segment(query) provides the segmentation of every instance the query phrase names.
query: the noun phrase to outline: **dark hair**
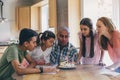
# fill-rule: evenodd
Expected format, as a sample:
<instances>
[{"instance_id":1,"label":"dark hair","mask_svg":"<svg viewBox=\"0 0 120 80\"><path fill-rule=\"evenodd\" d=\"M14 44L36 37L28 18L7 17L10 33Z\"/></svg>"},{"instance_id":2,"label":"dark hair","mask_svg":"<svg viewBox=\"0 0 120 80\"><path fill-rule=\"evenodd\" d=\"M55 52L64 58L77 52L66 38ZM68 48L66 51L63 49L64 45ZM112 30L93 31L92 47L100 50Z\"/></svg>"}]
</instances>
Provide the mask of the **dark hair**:
<instances>
[{"instance_id":1,"label":"dark hair","mask_svg":"<svg viewBox=\"0 0 120 80\"><path fill-rule=\"evenodd\" d=\"M94 55L94 39L93 28L93 24L91 20L92 19L87 18L83 18L80 22L80 25L86 25L88 28L89 26L90 32L89 34L91 38L90 51L90 55L88 55L92 58ZM86 52L86 48L85 44L86 46L85 40L86 42L86 37L82 35L82 40L83 42L82 47L83 45L82 50L82 56L85 57Z\"/></svg>"},{"instance_id":2,"label":"dark hair","mask_svg":"<svg viewBox=\"0 0 120 80\"><path fill-rule=\"evenodd\" d=\"M101 47L105 50L109 49L107 47L107 42L109 42L108 38L107 38L103 35L101 35L100 40Z\"/></svg>"},{"instance_id":3,"label":"dark hair","mask_svg":"<svg viewBox=\"0 0 120 80\"><path fill-rule=\"evenodd\" d=\"M41 42L39 41L43 40L47 40L51 38L54 38L55 40L55 35L52 31L46 30L45 32L41 33L39 33L37 40L37 45L41 45Z\"/></svg>"},{"instance_id":4,"label":"dark hair","mask_svg":"<svg viewBox=\"0 0 120 80\"><path fill-rule=\"evenodd\" d=\"M34 31L34 30L26 28L25 28L20 31L19 40L19 45L21 45L26 41L30 41L32 37L37 36L39 35Z\"/></svg>"},{"instance_id":5,"label":"dark hair","mask_svg":"<svg viewBox=\"0 0 120 80\"><path fill-rule=\"evenodd\" d=\"M114 31L115 26L112 21L112 20L106 17L101 17L97 20L100 21L104 24L107 29L108 27L108 32L111 33ZM109 42L108 38L103 35L100 37L100 41L101 47L105 50L107 50L107 42Z\"/></svg>"}]
</instances>

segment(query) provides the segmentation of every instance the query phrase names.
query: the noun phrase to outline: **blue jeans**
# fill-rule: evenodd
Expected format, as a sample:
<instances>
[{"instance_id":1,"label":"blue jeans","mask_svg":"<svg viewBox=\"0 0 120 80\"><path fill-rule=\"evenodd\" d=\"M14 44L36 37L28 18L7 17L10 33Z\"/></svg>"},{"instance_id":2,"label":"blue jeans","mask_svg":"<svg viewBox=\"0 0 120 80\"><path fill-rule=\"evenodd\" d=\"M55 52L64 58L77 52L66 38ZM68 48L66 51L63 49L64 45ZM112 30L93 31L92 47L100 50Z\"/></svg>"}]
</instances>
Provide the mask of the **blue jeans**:
<instances>
[{"instance_id":1,"label":"blue jeans","mask_svg":"<svg viewBox=\"0 0 120 80\"><path fill-rule=\"evenodd\" d=\"M120 73L120 68L119 66L116 70L115 68L115 72L116 72Z\"/></svg>"}]
</instances>

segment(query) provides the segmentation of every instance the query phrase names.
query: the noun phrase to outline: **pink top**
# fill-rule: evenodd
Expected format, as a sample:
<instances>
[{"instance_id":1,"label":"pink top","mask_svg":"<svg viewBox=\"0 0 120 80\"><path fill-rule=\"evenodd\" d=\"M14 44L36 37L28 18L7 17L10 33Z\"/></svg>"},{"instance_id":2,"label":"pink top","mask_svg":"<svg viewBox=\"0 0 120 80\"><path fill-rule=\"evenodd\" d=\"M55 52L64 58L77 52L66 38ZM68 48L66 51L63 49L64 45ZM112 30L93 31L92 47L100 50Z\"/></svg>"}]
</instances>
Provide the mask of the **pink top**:
<instances>
[{"instance_id":1,"label":"pink top","mask_svg":"<svg viewBox=\"0 0 120 80\"><path fill-rule=\"evenodd\" d=\"M101 56L101 51L99 43L98 39L99 41L98 34L95 34L94 39L94 57L90 58L89 56L90 52L90 48L91 38L90 37L86 37L86 42L85 40L86 46L86 57L82 57L81 60L82 64L98 64ZM82 39L82 35L83 34L79 33L79 39L83 40Z\"/></svg>"},{"instance_id":2,"label":"pink top","mask_svg":"<svg viewBox=\"0 0 120 80\"><path fill-rule=\"evenodd\" d=\"M112 40L113 44L112 48L108 42L108 52L111 59L114 63L117 62L119 62L120 60L120 43L119 32L118 31L114 31L112 35L113 35L113 36Z\"/></svg>"}]
</instances>

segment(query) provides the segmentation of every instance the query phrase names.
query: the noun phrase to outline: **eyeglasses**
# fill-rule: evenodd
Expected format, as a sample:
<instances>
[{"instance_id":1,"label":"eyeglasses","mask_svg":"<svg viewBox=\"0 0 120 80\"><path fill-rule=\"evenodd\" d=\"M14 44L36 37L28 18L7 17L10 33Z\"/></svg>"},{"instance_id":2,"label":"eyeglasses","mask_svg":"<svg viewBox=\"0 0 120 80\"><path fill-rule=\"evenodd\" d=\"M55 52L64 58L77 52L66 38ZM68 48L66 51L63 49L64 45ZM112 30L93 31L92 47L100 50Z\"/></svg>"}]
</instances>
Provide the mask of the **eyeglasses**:
<instances>
[{"instance_id":1,"label":"eyeglasses","mask_svg":"<svg viewBox=\"0 0 120 80\"><path fill-rule=\"evenodd\" d=\"M60 34L59 36L62 38L68 38L69 36L68 35L64 35Z\"/></svg>"}]
</instances>

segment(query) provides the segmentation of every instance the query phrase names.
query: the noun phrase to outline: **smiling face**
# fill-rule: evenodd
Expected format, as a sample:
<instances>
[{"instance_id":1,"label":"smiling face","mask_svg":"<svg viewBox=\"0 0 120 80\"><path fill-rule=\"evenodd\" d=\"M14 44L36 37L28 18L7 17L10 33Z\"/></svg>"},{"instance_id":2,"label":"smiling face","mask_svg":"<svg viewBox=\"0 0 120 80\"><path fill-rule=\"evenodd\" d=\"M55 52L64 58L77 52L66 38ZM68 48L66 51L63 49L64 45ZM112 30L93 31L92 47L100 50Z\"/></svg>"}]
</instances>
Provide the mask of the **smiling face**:
<instances>
[{"instance_id":1,"label":"smiling face","mask_svg":"<svg viewBox=\"0 0 120 80\"><path fill-rule=\"evenodd\" d=\"M96 24L98 32L98 34L107 33L105 32L110 33L114 31L114 27L115 27L111 19L106 17L102 17L98 19Z\"/></svg>"},{"instance_id":2,"label":"smiling face","mask_svg":"<svg viewBox=\"0 0 120 80\"><path fill-rule=\"evenodd\" d=\"M83 36L89 36L90 30L90 28L88 26L84 25L80 25L81 32Z\"/></svg>"},{"instance_id":3,"label":"smiling face","mask_svg":"<svg viewBox=\"0 0 120 80\"><path fill-rule=\"evenodd\" d=\"M108 31L107 27L104 25L102 21L98 20L96 24L97 28L98 34L100 34L104 31Z\"/></svg>"}]
</instances>

